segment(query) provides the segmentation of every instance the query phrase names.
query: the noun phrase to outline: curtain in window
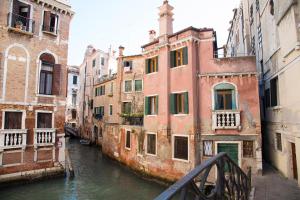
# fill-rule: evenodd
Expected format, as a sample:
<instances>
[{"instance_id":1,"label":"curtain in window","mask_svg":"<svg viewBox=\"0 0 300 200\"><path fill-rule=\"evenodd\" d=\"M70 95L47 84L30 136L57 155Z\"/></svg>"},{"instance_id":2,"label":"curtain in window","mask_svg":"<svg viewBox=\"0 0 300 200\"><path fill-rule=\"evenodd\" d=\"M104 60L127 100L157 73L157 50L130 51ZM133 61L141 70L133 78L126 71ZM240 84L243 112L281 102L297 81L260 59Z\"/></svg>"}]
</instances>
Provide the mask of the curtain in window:
<instances>
[{"instance_id":1,"label":"curtain in window","mask_svg":"<svg viewBox=\"0 0 300 200\"><path fill-rule=\"evenodd\" d=\"M22 129L22 112L5 112L5 118L4 129Z\"/></svg>"}]
</instances>

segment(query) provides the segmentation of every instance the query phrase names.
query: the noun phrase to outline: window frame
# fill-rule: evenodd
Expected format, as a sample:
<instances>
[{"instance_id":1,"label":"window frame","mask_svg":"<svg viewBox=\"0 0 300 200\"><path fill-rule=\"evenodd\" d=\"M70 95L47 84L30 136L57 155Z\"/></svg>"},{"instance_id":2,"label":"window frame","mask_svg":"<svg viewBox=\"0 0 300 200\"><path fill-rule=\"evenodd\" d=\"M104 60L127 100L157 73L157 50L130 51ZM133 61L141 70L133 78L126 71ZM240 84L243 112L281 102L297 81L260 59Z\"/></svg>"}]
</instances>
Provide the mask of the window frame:
<instances>
[{"instance_id":1,"label":"window frame","mask_svg":"<svg viewBox=\"0 0 300 200\"><path fill-rule=\"evenodd\" d=\"M5 113L8 112L15 112L22 113L21 127L21 131L23 129L25 129L25 124L26 114L26 110L9 109L8 109L3 109L2 112L2 128L4 131L5 123Z\"/></svg>"},{"instance_id":2,"label":"window frame","mask_svg":"<svg viewBox=\"0 0 300 200\"><path fill-rule=\"evenodd\" d=\"M35 113L35 129L42 129L37 127L38 123L38 115L39 113L50 114L52 115L52 125L51 123L52 128L45 128L48 129L54 129L55 127L55 123L54 119L55 121L55 116L53 111L41 110L36 110Z\"/></svg>"},{"instance_id":3,"label":"window frame","mask_svg":"<svg viewBox=\"0 0 300 200\"><path fill-rule=\"evenodd\" d=\"M159 61L159 57L158 55L153 57L147 58L145 62L146 62L145 71L146 73L144 74L150 74L157 73L158 71ZM149 64L150 66L147 65ZM149 63L150 61L150 65ZM149 70L148 68L149 66Z\"/></svg>"},{"instance_id":4,"label":"window frame","mask_svg":"<svg viewBox=\"0 0 300 200\"><path fill-rule=\"evenodd\" d=\"M113 115L113 105L111 104L109 104L109 113L108 111L110 117L111 116Z\"/></svg>"},{"instance_id":5,"label":"window frame","mask_svg":"<svg viewBox=\"0 0 300 200\"><path fill-rule=\"evenodd\" d=\"M72 80L73 85L77 85L78 84L78 76L77 75L73 75L73 80ZM74 82L76 82L74 83ZM75 80L75 81L74 80Z\"/></svg>"},{"instance_id":6,"label":"window frame","mask_svg":"<svg viewBox=\"0 0 300 200\"><path fill-rule=\"evenodd\" d=\"M143 92L143 79L136 79L132 81L134 82L134 91L137 92ZM136 90L136 81L141 81L141 90Z\"/></svg>"},{"instance_id":7,"label":"window frame","mask_svg":"<svg viewBox=\"0 0 300 200\"><path fill-rule=\"evenodd\" d=\"M173 134L172 137L172 160L178 161L185 162L189 163L190 161L190 137L189 135L179 134ZM186 137L187 139L187 158L188 156L187 160L185 159L175 158L175 137Z\"/></svg>"},{"instance_id":8,"label":"window frame","mask_svg":"<svg viewBox=\"0 0 300 200\"><path fill-rule=\"evenodd\" d=\"M228 84L233 86L234 90L235 109L234 108L231 110L239 110L239 106L238 95L239 93L237 87L234 83L225 81L221 82L219 82L213 85L211 89L212 107L210 108L214 111L220 111L222 110L217 110L216 107L217 99L215 97L215 92L217 89L215 88L219 85L224 84Z\"/></svg>"},{"instance_id":9,"label":"window frame","mask_svg":"<svg viewBox=\"0 0 300 200\"><path fill-rule=\"evenodd\" d=\"M282 137L282 133L279 132L275 132L275 143L276 145L275 146L277 151L282 152L283 152L283 146ZM280 144L278 141L278 136L280 136Z\"/></svg>"},{"instance_id":10,"label":"window frame","mask_svg":"<svg viewBox=\"0 0 300 200\"><path fill-rule=\"evenodd\" d=\"M158 108L156 108L157 107L159 106L158 95L151 95L149 96L145 96L145 103L144 108L145 112L145 116L157 116L158 114ZM150 98L156 98L157 100L156 99L157 103L157 105L156 107L155 105L156 112L154 115L151 111L151 103ZM148 110L150 111L148 115L148 112L146 115L146 98L150 99L149 100Z\"/></svg>"},{"instance_id":11,"label":"window frame","mask_svg":"<svg viewBox=\"0 0 300 200\"><path fill-rule=\"evenodd\" d=\"M171 50L170 53L170 67L171 69L181 67L187 66L189 62L188 61L188 51L189 47L187 46L181 46L183 47L176 48ZM185 50L186 52L186 59L185 56ZM180 60L179 58L180 56ZM175 60L172 60L173 59Z\"/></svg>"},{"instance_id":12,"label":"window frame","mask_svg":"<svg viewBox=\"0 0 300 200\"><path fill-rule=\"evenodd\" d=\"M145 151L146 155L153 156L157 156L157 133L153 132L147 132L146 135L146 153ZM148 150L148 135L155 135L155 154L149 153Z\"/></svg>"},{"instance_id":13,"label":"window frame","mask_svg":"<svg viewBox=\"0 0 300 200\"><path fill-rule=\"evenodd\" d=\"M132 107L132 102L130 101L122 101L122 103L121 112L125 114L131 114L133 112ZM124 104L126 103L130 103L130 113L127 113L123 112L125 111L125 105Z\"/></svg>"},{"instance_id":14,"label":"window frame","mask_svg":"<svg viewBox=\"0 0 300 200\"><path fill-rule=\"evenodd\" d=\"M54 76L54 71L55 63L48 63L44 61L40 60L41 63L39 72L39 76L38 93L39 95L54 96L53 93ZM47 87L48 79L48 75L51 75L51 90L50 94L47 94ZM42 82L41 75L43 73L45 74L44 85L44 93L41 92L41 80ZM43 70L43 65L46 65L52 68L52 71ZM52 56L54 55L50 54L48 54Z\"/></svg>"},{"instance_id":15,"label":"window frame","mask_svg":"<svg viewBox=\"0 0 300 200\"><path fill-rule=\"evenodd\" d=\"M280 106L280 102L279 93L280 95L279 86L279 77L277 76L273 78L270 81L270 107L275 107ZM276 86L274 89L274 80L276 82ZM275 97L273 97L274 94L272 93L275 93ZM277 99L272 99L275 98ZM277 102L274 102L275 101Z\"/></svg>"},{"instance_id":16,"label":"window frame","mask_svg":"<svg viewBox=\"0 0 300 200\"><path fill-rule=\"evenodd\" d=\"M170 114L176 116L184 116L189 115L189 92L187 91L180 91L178 92L173 92L169 95L175 95L174 104L174 113L172 113L172 109L171 108ZM177 100L179 94L181 97L182 103L181 101L182 112L178 112L178 104L177 106L178 98ZM187 102L185 102L186 100L186 96L184 95L187 95ZM171 97L170 96L170 101L172 101ZM173 102L170 102L170 107L172 103Z\"/></svg>"},{"instance_id":17,"label":"window frame","mask_svg":"<svg viewBox=\"0 0 300 200\"><path fill-rule=\"evenodd\" d=\"M124 80L123 84L124 84L123 88L123 92L126 93L132 93L134 88L132 87L134 87L133 80L127 79L129 80ZM131 90L130 91L126 91L126 82L131 82Z\"/></svg>"},{"instance_id":18,"label":"window frame","mask_svg":"<svg viewBox=\"0 0 300 200\"><path fill-rule=\"evenodd\" d=\"M203 140L202 144L203 146L202 145L203 156L206 157L213 157L214 155L214 141L212 140ZM205 145L205 142L210 142L211 144L211 152L212 150L211 155L207 154L205 154L204 145L205 147L204 143Z\"/></svg>"},{"instance_id":19,"label":"window frame","mask_svg":"<svg viewBox=\"0 0 300 200\"><path fill-rule=\"evenodd\" d=\"M254 151L254 147L255 141L251 140L243 140L242 143L243 147L242 145L242 152L243 158L254 158L255 157L254 154L255 154ZM247 142L251 142L252 144L252 149L251 150L252 154L250 155L251 154L247 155L245 153L245 145Z\"/></svg>"}]
</instances>

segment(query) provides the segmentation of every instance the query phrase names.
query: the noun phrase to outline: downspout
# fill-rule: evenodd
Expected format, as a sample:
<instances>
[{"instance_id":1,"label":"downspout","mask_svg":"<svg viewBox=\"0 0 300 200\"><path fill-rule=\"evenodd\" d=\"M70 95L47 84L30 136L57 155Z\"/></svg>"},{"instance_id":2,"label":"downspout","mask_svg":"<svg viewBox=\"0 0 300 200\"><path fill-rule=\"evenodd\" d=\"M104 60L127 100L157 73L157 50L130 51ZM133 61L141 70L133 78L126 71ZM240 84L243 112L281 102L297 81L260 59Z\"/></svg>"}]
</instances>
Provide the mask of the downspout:
<instances>
[{"instance_id":1,"label":"downspout","mask_svg":"<svg viewBox=\"0 0 300 200\"><path fill-rule=\"evenodd\" d=\"M199 104L200 90L199 84L200 86L200 64L199 59L200 59L199 55L199 51L200 41L196 43L195 42L196 52L196 137L195 144L197 148L196 147L196 152L199 152L199 157L196 153L195 156L196 156L195 163L196 166L201 163L201 152L200 127L200 106Z\"/></svg>"},{"instance_id":2,"label":"downspout","mask_svg":"<svg viewBox=\"0 0 300 200\"><path fill-rule=\"evenodd\" d=\"M85 122L84 117L86 104L85 101L86 84L86 74L87 66L87 62L86 62L84 74L84 87L83 96L83 100L84 106L83 104L82 111L83 111L82 114L83 112L82 117L83 127L85 127ZM81 136L81 131L80 133L80 138Z\"/></svg>"}]
</instances>

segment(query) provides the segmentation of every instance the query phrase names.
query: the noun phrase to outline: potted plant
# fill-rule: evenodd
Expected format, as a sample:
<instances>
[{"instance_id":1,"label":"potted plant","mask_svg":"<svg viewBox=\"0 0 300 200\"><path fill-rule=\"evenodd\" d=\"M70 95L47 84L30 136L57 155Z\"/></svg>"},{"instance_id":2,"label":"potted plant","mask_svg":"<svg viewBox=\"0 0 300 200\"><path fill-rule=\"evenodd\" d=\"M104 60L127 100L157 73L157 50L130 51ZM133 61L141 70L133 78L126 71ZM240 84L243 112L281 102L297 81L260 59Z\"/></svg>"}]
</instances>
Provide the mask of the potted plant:
<instances>
[{"instance_id":1,"label":"potted plant","mask_svg":"<svg viewBox=\"0 0 300 200\"><path fill-rule=\"evenodd\" d=\"M18 29L22 29L23 25L22 21L16 21L15 27Z\"/></svg>"}]
</instances>

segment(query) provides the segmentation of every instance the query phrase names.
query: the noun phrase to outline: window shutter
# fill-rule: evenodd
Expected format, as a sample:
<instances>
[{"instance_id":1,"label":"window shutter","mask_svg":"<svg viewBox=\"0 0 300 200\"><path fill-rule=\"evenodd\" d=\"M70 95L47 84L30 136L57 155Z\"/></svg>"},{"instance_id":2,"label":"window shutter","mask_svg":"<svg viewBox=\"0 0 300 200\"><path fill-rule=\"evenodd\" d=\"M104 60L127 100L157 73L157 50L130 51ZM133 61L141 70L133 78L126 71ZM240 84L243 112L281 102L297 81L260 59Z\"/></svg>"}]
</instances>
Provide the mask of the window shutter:
<instances>
[{"instance_id":1,"label":"window shutter","mask_svg":"<svg viewBox=\"0 0 300 200\"><path fill-rule=\"evenodd\" d=\"M187 65L188 63L188 49L189 48L185 47L183 49L183 65Z\"/></svg>"},{"instance_id":2,"label":"window shutter","mask_svg":"<svg viewBox=\"0 0 300 200\"><path fill-rule=\"evenodd\" d=\"M185 93L184 94L184 113L187 114L189 113L189 105L188 92L187 92Z\"/></svg>"},{"instance_id":3,"label":"window shutter","mask_svg":"<svg viewBox=\"0 0 300 200\"><path fill-rule=\"evenodd\" d=\"M53 95L60 95L61 89L61 65L59 64L55 64L53 70Z\"/></svg>"},{"instance_id":4,"label":"window shutter","mask_svg":"<svg viewBox=\"0 0 300 200\"><path fill-rule=\"evenodd\" d=\"M50 32L50 24L51 12L50 11L46 11L45 10L44 15L43 30Z\"/></svg>"},{"instance_id":5,"label":"window shutter","mask_svg":"<svg viewBox=\"0 0 300 200\"><path fill-rule=\"evenodd\" d=\"M175 55L176 51L171 51L170 54L170 58L171 68L175 67L175 62L176 64L175 59L176 59Z\"/></svg>"},{"instance_id":6,"label":"window shutter","mask_svg":"<svg viewBox=\"0 0 300 200\"><path fill-rule=\"evenodd\" d=\"M156 65L157 63L156 68L157 73L158 72L159 66L159 56L157 56L156 59Z\"/></svg>"},{"instance_id":7,"label":"window shutter","mask_svg":"<svg viewBox=\"0 0 300 200\"><path fill-rule=\"evenodd\" d=\"M103 95L105 95L105 84L103 87Z\"/></svg>"},{"instance_id":8,"label":"window shutter","mask_svg":"<svg viewBox=\"0 0 300 200\"><path fill-rule=\"evenodd\" d=\"M149 115L149 97L145 97L145 115Z\"/></svg>"},{"instance_id":9,"label":"window shutter","mask_svg":"<svg viewBox=\"0 0 300 200\"><path fill-rule=\"evenodd\" d=\"M176 94L170 94L170 113L172 114L176 114L175 107L175 102Z\"/></svg>"},{"instance_id":10,"label":"window shutter","mask_svg":"<svg viewBox=\"0 0 300 200\"><path fill-rule=\"evenodd\" d=\"M158 109L159 107L158 108L159 103L159 101L158 103L159 99L157 95L156 98L156 113L158 116Z\"/></svg>"},{"instance_id":11,"label":"window shutter","mask_svg":"<svg viewBox=\"0 0 300 200\"><path fill-rule=\"evenodd\" d=\"M145 73L148 74L149 73L148 70L148 62L149 62L147 58L145 61Z\"/></svg>"},{"instance_id":12,"label":"window shutter","mask_svg":"<svg viewBox=\"0 0 300 200\"><path fill-rule=\"evenodd\" d=\"M131 71L133 67L133 61L129 61L130 69Z\"/></svg>"},{"instance_id":13,"label":"window shutter","mask_svg":"<svg viewBox=\"0 0 300 200\"><path fill-rule=\"evenodd\" d=\"M232 110L236 110L237 109L236 102L236 91L234 90L232 90Z\"/></svg>"}]
</instances>

